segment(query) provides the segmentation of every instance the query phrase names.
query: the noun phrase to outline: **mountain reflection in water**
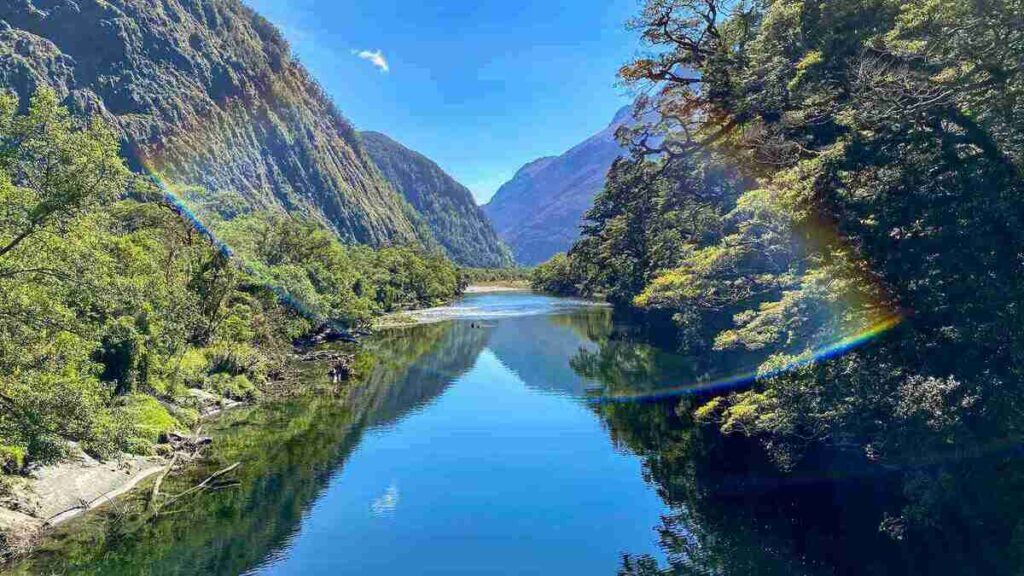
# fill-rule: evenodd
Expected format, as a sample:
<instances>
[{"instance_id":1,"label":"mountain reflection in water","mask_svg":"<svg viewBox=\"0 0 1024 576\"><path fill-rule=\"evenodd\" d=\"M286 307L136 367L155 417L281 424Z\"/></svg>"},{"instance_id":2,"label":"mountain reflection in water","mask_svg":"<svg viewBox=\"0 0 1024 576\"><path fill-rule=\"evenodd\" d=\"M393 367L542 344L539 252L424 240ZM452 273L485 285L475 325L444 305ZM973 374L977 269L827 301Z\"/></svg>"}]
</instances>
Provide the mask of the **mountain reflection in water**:
<instances>
[{"instance_id":1,"label":"mountain reflection in water","mask_svg":"<svg viewBox=\"0 0 1024 576\"><path fill-rule=\"evenodd\" d=\"M617 323L610 308L522 293L471 295L447 311L430 311L436 322L383 332L365 345L363 378L339 388L226 414L214 423L211 460L189 477L168 482L167 493L179 491L227 464L239 461L238 486L193 497L171 513L152 518L144 514L145 493L66 526L33 558L15 569L23 573L148 574L615 574L671 574L1006 573L1020 569L1020 515L1006 512L1021 509L1020 460L1006 454L909 470L868 468L859 457L825 449L813 452L796 469L782 473L767 461L760 446L737 437L724 437L691 421L694 398L686 396L642 402L594 402L604 396L675 386L729 370L646 344L630 326ZM914 503L925 528L879 530L906 508L914 482L946 482L937 500Z\"/></svg>"}]
</instances>

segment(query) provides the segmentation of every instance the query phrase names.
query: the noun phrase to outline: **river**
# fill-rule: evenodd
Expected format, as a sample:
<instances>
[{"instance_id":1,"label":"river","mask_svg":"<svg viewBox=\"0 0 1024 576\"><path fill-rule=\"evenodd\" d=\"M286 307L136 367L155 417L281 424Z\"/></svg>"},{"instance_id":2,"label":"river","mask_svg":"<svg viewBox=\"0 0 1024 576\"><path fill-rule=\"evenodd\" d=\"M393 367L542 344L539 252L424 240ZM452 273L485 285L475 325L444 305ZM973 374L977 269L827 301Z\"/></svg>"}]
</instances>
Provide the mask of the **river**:
<instances>
[{"instance_id":1,"label":"river","mask_svg":"<svg viewBox=\"0 0 1024 576\"><path fill-rule=\"evenodd\" d=\"M625 567L640 575L655 565L686 566L685 573L780 574L886 573L929 569L942 556L911 549L878 531L882 510L900 495L901 484L833 466L828 474L784 476L773 469L749 441L709 437L686 416L687 383L714 378L711 368L645 342L639 329L616 320L607 306L524 293L470 294L451 307L420 313L430 323L385 331L366 343L360 357L361 379L339 387L310 383L315 392L224 414L208 430L217 438L207 462L191 476L170 481L164 490L172 494L230 463L241 462L228 485L186 498L154 518L145 511L145 490L64 527L31 559L16 569L22 573L213 575L217 574L614 574Z\"/></svg>"}]
</instances>

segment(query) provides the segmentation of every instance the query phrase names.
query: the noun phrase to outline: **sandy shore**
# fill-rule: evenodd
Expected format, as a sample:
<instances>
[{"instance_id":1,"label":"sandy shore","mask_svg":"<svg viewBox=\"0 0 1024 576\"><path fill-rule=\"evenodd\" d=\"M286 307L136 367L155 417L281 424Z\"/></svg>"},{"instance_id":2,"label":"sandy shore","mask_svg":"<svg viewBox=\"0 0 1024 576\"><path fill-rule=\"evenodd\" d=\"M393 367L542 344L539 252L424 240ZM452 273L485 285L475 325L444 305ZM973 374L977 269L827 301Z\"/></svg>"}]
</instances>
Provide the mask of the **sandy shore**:
<instances>
[{"instance_id":1,"label":"sandy shore","mask_svg":"<svg viewBox=\"0 0 1024 576\"><path fill-rule=\"evenodd\" d=\"M70 457L61 462L37 468L24 476L16 477L10 493L0 499L0 533L7 548L0 547L0 563L4 556L25 554L35 547L46 530L82 514L107 504L135 489L143 482L166 469L169 461L158 456L143 456L124 454L106 461L96 460L72 443ZM245 405L196 390L196 394L207 403L207 409L202 412L202 419L212 418L225 410Z\"/></svg>"},{"instance_id":2,"label":"sandy shore","mask_svg":"<svg viewBox=\"0 0 1024 576\"><path fill-rule=\"evenodd\" d=\"M464 294L470 294L492 293L507 292L514 292L531 291L530 287L525 282L521 285L511 284L489 284L471 285L466 288Z\"/></svg>"},{"instance_id":3,"label":"sandy shore","mask_svg":"<svg viewBox=\"0 0 1024 576\"><path fill-rule=\"evenodd\" d=\"M0 532L4 535L6 547L4 554L25 554L35 546L44 530L62 523L83 513L101 506L134 489L137 485L165 468L167 462L157 457L128 456L104 462L97 461L75 447L72 457L58 464L42 467L22 478L0 505Z\"/></svg>"}]
</instances>

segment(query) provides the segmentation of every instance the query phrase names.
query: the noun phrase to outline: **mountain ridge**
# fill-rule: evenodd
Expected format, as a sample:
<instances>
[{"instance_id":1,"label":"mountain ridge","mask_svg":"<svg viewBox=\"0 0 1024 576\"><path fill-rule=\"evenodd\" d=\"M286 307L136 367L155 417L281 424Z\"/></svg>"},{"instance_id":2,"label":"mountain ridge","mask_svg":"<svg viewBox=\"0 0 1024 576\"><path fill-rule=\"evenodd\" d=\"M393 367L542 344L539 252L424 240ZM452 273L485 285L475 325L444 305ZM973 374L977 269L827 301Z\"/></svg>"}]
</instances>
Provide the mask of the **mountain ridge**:
<instances>
[{"instance_id":1,"label":"mountain ridge","mask_svg":"<svg viewBox=\"0 0 1024 576\"><path fill-rule=\"evenodd\" d=\"M342 240L377 245L413 243L433 243L415 212L387 182L364 151L354 129L301 64L292 55L288 44L272 24L238 0L210 2L170 0L154 3L143 0L9 0L0 5L0 84L17 93L23 105L40 86L52 87L73 113L103 116L122 136L122 147L136 169L158 173L176 185L199 185L212 191L237 190L253 207L282 209L312 217L335 231Z\"/></svg>"},{"instance_id":2,"label":"mountain ridge","mask_svg":"<svg viewBox=\"0 0 1024 576\"><path fill-rule=\"evenodd\" d=\"M559 252L566 251L578 237L580 220L604 184L606 174L612 162L624 152L614 137L618 127L632 121L632 106L626 106L619 109L606 127L560 155L539 158L522 166L510 181L501 186L491 199L483 208L498 234L512 250L517 263L524 265L534 265L544 261Z\"/></svg>"},{"instance_id":3,"label":"mountain ridge","mask_svg":"<svg viewBox=\"0 0 1024 576\"><path fill-rule=\"evenodd\" d=\"M364 131L359 134L367 152L384 176L417 212L423 216L434 237L453 261L462 265L486 268L508 267L512 264L512 255L499 238L481 209L475 202L470 190L450 176L435 162L426 156L403 145L385 134L373 131Z\"/></svg>"}]
</instances>

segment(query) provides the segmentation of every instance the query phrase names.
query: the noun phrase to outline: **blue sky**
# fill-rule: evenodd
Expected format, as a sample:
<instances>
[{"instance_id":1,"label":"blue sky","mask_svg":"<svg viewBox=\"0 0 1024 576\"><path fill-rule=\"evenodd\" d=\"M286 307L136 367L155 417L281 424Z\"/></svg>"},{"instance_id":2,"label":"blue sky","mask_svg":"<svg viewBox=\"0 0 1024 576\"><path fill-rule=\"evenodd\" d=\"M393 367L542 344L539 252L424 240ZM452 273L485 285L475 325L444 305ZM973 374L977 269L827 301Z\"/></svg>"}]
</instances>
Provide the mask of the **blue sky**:
<instances>
[{"instance_id":1,"label":"blue sky","mask_svg":"<svg viewBox=\"0 0 1024 576\"><path fill-rule=\"evenodd\" d=\"M484 201L523 164L540 156L558 154L607 125L618 108L629 102L628 94L616 84L615 71L640 48L634 34L624 30L625 21L638 10L638 0L244 0L281 29L297 55L334 98L339 108L358 128L380 131L431 158L473 191L479 201Z\"/></svg>"}]
</instances>

